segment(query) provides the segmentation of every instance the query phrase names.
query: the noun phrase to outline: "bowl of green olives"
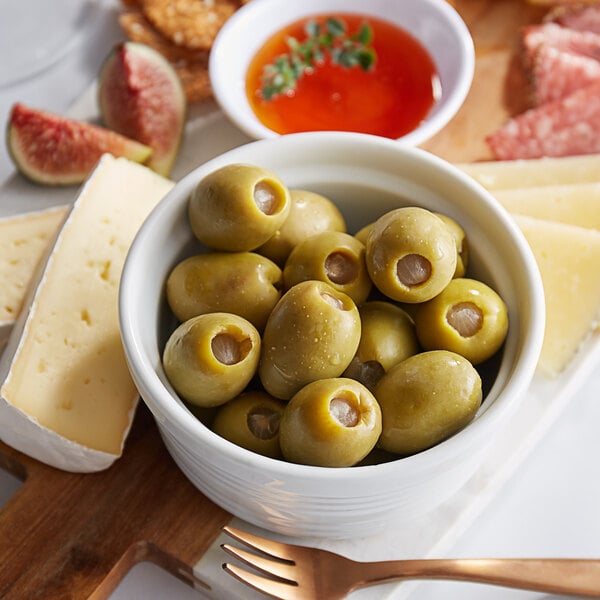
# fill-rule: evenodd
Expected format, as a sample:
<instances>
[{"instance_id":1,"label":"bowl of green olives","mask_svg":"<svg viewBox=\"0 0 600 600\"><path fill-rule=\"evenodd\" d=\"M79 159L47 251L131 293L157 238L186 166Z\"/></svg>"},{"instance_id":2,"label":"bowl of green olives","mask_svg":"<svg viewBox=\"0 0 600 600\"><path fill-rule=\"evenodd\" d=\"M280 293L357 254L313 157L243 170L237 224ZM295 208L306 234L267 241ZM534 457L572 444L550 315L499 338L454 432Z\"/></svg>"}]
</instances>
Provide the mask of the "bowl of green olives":
<instances>
[{"instance_id":1,"label":"bowl of green olives","mask_svg":"<svg viewBox=\"0 0 600 600\"><path fill-rule=\"evenodd\" d=\"M429 153L376 136L339 132L310 132L251 142L210 160L182 179L156 208L139 231L126 260L120 287L120 322L125 354L142 398L153 414L166 446L181 470L202 493L231 513L258 526L288 535L342 538L369 535L427 512L458 491L485 458L485 451L524 396L536 368L544 331L544 296L537 265L517 225L489 193L454 166Z\"/></svg>"}]
</instances>

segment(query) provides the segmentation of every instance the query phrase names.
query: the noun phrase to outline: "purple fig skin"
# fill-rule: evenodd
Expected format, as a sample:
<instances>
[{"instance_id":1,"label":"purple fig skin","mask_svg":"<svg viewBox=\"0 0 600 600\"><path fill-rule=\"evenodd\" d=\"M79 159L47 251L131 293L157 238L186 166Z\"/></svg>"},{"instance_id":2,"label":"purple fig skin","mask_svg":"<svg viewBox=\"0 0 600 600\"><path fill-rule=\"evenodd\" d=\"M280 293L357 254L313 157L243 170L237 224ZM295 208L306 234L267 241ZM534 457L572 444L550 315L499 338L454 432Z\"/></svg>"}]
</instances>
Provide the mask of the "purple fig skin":
<instances>
[{"instance_id":1,"label":"purple fig skin","mask_svg":"<svg viewBox=\"0 0 600 600\"><path fill-rule=\"evenodd\" d=\"M60 116L50 112L33 109L17 102L12 108L7 126L6 139L9 154L19 172L35 183L58 186L64 186L80 184L86 179L104 153L109 153L117 157L124 157L134 162L143 163L149 158L152 152L151 148L107 129L80 121Z\"/></svg>"},{"instance_id":2,"label":"purple fig skin","mask_svg":"<svg viewBox=\"0 0 600 600\"><path fill-rule=\"evenodd\" d=\"M98 86L98 100L102 119L108 128L151 147L153 151L147 166L163 176L169 176L178 153L183 134L187 109L187 103L183 88L175 70L161 54L148 46L133 42L123 42L115 46L105 61L100 71Z\"/></svg>"}]
</instances>

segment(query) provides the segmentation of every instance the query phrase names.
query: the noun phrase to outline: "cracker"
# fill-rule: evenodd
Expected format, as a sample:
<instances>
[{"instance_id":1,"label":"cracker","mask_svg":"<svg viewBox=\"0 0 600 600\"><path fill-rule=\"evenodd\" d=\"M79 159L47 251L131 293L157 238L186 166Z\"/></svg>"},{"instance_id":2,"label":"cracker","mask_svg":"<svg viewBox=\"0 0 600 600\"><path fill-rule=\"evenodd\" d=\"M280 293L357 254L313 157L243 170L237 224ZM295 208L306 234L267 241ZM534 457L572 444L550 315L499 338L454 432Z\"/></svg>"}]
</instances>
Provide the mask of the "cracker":
<instances>
[{"instance_id":1,"label":"cracker","mask_svg":"<svg viewBox=\"0 0 600 600\"><path fill-rule=\"evenodd\" d=\"M120 15L119 22L121 26L130 40L150 46L161 53L171 62L182 61L193 61L208 62L208 50L195 50L176 45L160 34L145 17L140 11L128 11Z\"/></svg>"},{"instance_id":2,"label":"cracker","mask_svg":"<svg viewBox=\"0 0 600 600\"><path fill-rule=\"evenodd\" d=\"M212 98L212 89L207 68L198 63L184 63L182 64L175 64L174 67L182 83L188 102L192 103L201 101Z\"/></svg>"},{"instance_id":3,"label":"cracker","mask_svg":"<svg viewBox=\"0 0 600 600\"><path fill-rule=\"evenodd\" d=\"M212 90L210 84L208 72L208 64L209 52L205 50L193 50L175 45L165 38L157 31L152 26L141 12L135 10L123 13L119 17L119 22L125 33L131 41L148 45L162 54L174 68L182 83L188 102L195 102L212 97Z\"/></svg>"},{"instance_id":4,"label":"cracker","mask_svg":"<svg viewBox=\"0 0 600 600\"><path fill-rule=\"evenodd\" d=\"M239 6L237 0L140 0L142 13L153 26L169 40L177 46L182 46L192 49L210 49L217 34L221 27Z\"/></svg>"}]
</instances>

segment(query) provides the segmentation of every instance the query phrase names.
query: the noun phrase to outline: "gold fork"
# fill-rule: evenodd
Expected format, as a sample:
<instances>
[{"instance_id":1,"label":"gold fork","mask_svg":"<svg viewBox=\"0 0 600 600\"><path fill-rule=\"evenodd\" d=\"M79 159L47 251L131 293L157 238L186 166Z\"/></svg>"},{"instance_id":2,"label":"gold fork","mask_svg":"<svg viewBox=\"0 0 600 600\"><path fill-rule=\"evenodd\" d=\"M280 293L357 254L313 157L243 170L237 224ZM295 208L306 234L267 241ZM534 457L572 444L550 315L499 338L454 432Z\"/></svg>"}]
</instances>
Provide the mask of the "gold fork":
<instances>
[{"instance_id":1,"label":"gold fork","mask_svg":"<svg viewBox=\"0 0 600 600\"><path fill-rule=\"evenodd\" d=\"M547 593L578 595L584 597L600 598L600 559L436 559L371 562L358 562L328 551L272 541L226 525L222 530L234 539L263 554L262 556L228 544L221 544L224 550L244 563L268 576L268 578L230 563L223 564L224 570L245 584L269 596L283 600L339 600L357 588L403 579L440 579L468 581Z\"/></svg>"}]
</instances>

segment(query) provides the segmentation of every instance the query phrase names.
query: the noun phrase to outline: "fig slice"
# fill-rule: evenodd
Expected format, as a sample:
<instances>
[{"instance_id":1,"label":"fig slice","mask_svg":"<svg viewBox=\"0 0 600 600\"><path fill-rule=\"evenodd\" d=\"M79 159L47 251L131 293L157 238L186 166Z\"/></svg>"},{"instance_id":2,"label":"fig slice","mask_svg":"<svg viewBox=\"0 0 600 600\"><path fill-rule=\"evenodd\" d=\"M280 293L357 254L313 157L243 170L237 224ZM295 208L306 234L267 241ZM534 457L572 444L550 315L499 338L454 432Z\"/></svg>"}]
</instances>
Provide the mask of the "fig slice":
<instances>
[{"instance_id":1,"label":"fig slice","mask_svg":"<svg viewBox=\"0 0 600 600\"><path fill-rule=\"evenodd\" d=\"M7 145L9 153L15 165L20 172L34 182L49 185L75 185L84 181L104 153L110 153L117 157L124 157L132 161L142 163L148 159L152 152L150 147L102 127L62 116L46 111L31 108L17 102L12 108L7 127Z\"/></svg>"},{"instance_id":2,"label":"fig slice","mask_svg":"<svg viewBox=\"0 0 600 600\"><path fill-rule=\"evenodd\" d=\"M152 147L153 153L147 165L163 177L170 174L180 146L184 128L187 105L182 85L173 67L159 52L143 44L128 41L116 44L100 69L98 85L98 99L101 116L107 128Z\"/></svg>"}]
</instances>

